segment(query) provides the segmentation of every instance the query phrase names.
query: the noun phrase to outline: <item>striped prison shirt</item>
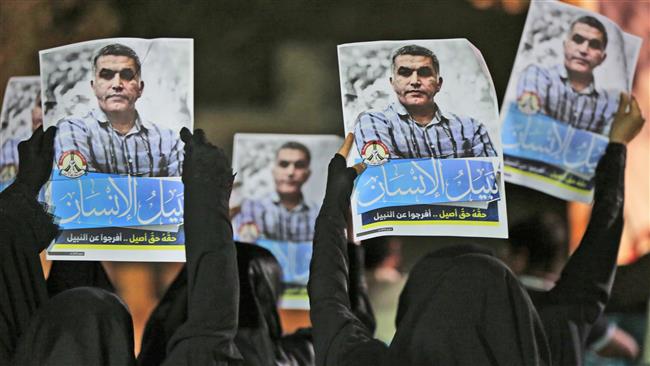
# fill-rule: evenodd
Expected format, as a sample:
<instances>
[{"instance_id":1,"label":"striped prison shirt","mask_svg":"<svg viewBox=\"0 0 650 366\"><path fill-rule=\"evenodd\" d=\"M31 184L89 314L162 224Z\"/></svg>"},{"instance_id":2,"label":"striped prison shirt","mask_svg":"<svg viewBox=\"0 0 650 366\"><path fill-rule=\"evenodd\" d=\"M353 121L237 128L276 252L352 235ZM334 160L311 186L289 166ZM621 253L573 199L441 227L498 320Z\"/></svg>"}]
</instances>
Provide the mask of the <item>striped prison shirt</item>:
<instances>
[{"instance_id":1,"label":"striped prison shirt","mask_svg":"<svg viewBox=\"0 0 650 366\"><path fill-rule=\"evenodd\" d=\"M462 117L455 114L442 112L437 106L434 117L430 123L425 126L420 126L408 113L404 106L397 102L391 104L382 112L370 111L361 113L355 123L355 139L360 154L363 147L367 142L380 140L388 147L390 158L454 158L481 157L498 156L485 127L481 123L470 117Z\"/></svg>"},{"instance_id":2,"label":"striped prison shirt","mask_svg":"<svg viewBox=\"0 0 650 366\"><path fill-rule=\"evenodd\" d=\"M258 200L247 199L242 202L239 213L233 219L233 225L235 232L241 236L245 236L240 232L245 229L250 225L254 225L259 237L271 240L275 240L289 242L299 242L312 241L314 233L315 222L320 208L315 204L307 203L303 200L300 204L290 210L286 209L281 203L277 193L274 192L268 196Z\"/></svg>"},{"instance_id":3,"label":"striped prison shirt","mask_svg":"<svg viewBox=\"0 0 650 366\"><path fill-rule=\"evenodd\" d=\"M178 134L169 129L160 127L155 124L141 120L138 116L132 129L126 135L121 135L112 127L105 114L101 110L95 109L82 118L67 118L60 120L57 124L58 129L55 141L55 158L57 159L64 153L71 150L79 151L87 161L89 171L94 172L153 177L180 176L182 172L183 144Z\"/></svg>"},{"instance_id":4,"label":"striped prison shirt","mask_svg":"<svg viewBox=\"0 0 650 366\"><path fill-rule=\"evenodd\" d=\"M526 93L534 93L539 101L539 112L544 114L560 122L564 122L573 127L607 136L618 107L619 93L605 90L597 90L593 82L586 88L579 92L574 91L568 78L566 68L561 64L548 69L535 65L529 65L521 74L517 87L517 99Z\"/></svg>"}]
</instances>

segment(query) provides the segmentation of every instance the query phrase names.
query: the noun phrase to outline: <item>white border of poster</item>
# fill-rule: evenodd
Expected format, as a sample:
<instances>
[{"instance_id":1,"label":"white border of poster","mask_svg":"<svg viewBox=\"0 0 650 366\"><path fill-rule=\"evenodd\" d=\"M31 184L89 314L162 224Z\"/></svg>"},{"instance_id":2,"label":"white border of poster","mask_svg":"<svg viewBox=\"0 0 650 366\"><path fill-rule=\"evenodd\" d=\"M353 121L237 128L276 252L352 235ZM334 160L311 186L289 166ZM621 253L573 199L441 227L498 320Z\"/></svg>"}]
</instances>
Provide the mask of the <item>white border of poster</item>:
<instances>
[{"instance_id":1,"label":"white border of poster","mask_svg":"<svg viewBox=\"0 0 650 366\"><path fill-rule=\"evenodd\" d=\"M48 260L94 260L180 262L185 260L183 223L183 186L181 180L183 148L179 133L182 126L193 130L194 110L193 81L193 39L165 39L110 38L77 43L40 51L41 91L45 127L59 125L55 142L55 168L51 179L49 200L63 230L48 248ZM115 44L127 51L135 53L141 64L140 71L110 62L120 62L120 57L110 53L97 59L106 65L100 70L94 70L93 60L101 48ZM121 131L115 105L125 101L135 110L137 118L129 131ZM119 146L114 142L113 134L124 136ZM127 61L135 60L126 52Z\"/></svg>"},{"instance_id":2,"label":"white border of poster","mask_svg":"<svg viewBox=\"0 0 650 366\"><path fill-rule=\"evenodd\" d=\"M525 24L501 110L502 132L506 165L504 171L506 181L534 189L565 200L572 200L590 203L593 197L593 179L595 168L608 142L608 133L618 105L619 92L631 90L641 42L639 37L622 32L616 24L600 14L556 1L532 1ZM593 70L593 82L582 94L596 94L597 98L589 99L574 92L565 93L569 86L560 84L570 82L565 65L565 47L572 22L582 16L591 16L602 23L607 33L606 57Z\"/></svg>"},{"instance_id":3,"label":"white border of poster","mask_svg":"<svg viewBox=\"0 0 650 366\"><path fill-rule=\"evenodd\" d=\"M370 166L356 181L351 203L355 241L384 235L461 236L507 238L507 222L504 184L501 178L501 170L503 165L496 93L489 71L479 50L465 39L445 39L365 42L338 45L338 56L345 132L362 131L354 129L361 124L362 116L377 116L385 122L394 117L386 117L401 107L389 78L394 75L392 69L392 53L402 46L417 45L433 51L439 62L439 75L444 82L435 96L435 102L444 118L460 121L472 120L471 124L462 124L473 131L486 131L493 151L485 156L474 152L475 141L459 132L463 136L462 153L457 154L455 144L453 154L448 154L432 141L420 146L418 151L429 149L429 155L417 156L391 156L389 162L397 180L397 164L408 163L419 169L424 165L435 170L440 169L441 175L436 177L426 176L427 183L436 180L437 190L434 195L432 186L422 183L422 194L409 198L414 202L423 202L409 206L406 202L391 204L385 197L376 204L383 206L373 211L361 212L360 198L369 190L359 188L371 181L367 176L374 166ZM450 183L451 176L442 174L443 169L450 173L454 169L451 165L459 162L468 166L464 179L472 177L469 166L481 166L487 173L483 180L490 184L491 194L477 194L471 197L462 195L452 197L450 189L445 192L444 184ZM359 137L355 135L355 144L348 159L349 165L362 160L361 154L364 150ZM384 185L372 185L372 189L379 187L387 194L390 183L386 180ZM397 124L385 136L394 136L401 127ZM424 175L413 174L411 168L411 178L421 183ZM418 147L411 148L408 142L403 142L403 150L415 151ZM399 136L395 140L379 145L398 144ZM371 141L363 141L364 145L378 145ZM366 218L369 213L375 215L373 219ZM421 130L434 125L433 121ZM451 144L451 136L445 143ZM403 164L399 169L408 168Z\"/></svg>"}]
</instances>

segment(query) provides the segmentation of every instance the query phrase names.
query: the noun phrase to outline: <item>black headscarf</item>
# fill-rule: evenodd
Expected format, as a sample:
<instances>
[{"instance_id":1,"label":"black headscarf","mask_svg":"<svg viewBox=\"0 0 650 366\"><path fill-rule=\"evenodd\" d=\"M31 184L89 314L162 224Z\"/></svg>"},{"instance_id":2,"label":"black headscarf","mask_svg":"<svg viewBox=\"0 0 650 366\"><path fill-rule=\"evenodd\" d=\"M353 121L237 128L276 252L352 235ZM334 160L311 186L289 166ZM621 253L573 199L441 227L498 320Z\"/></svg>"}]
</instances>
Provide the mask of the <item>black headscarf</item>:
<instances>
[{"instance_id":1,"label":"black headscarf","mask_svg":"<svg viewBox=\"0 0 650 366\"><path fill-rule=\"evenodd\" d=\"M133 352L133 333L131 316L122 302L115 294L96 288L80 287L65 291L52 298L42 306L30 322L30 326L21 337L15 355L14 364L27 366L32 365L87 365L126 366L135 364Z\"/></svg>"},{"instance_id":2,"label":"black headscarf","mask_svg":"<svg viewBox=\"0 0 650 366\"><path fill-rule=\"evenodd\" d=\"M500 261L486 254L459 254L444 249L423 257L410 273L409 278L401 295L396 319L397 331L388 351L388 364L419 365L539 365L549 364L550 357L542 325L530 300L514 276Z\"/></svg>"}]
</instances>

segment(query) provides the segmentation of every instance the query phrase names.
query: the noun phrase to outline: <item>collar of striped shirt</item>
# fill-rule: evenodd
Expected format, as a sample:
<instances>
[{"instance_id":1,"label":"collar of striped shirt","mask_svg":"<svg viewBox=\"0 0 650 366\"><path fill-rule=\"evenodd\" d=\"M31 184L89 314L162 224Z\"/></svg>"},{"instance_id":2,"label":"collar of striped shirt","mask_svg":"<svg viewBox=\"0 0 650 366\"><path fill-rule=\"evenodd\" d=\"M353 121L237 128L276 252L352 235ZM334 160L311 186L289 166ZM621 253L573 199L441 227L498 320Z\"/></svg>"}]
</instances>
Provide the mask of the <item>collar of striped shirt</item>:
<instances>
[{"instance_id":1,"label":"collar of striped shirt","mask_svg":"<svg viewBox=\"0 0 650 366\"><path fill-rule=\"evenodd\" d=\"M303 195L300 203L289 211L305 211L309 210L309 206L306 202ZM274 204L279 205L281 204L279 195L278 195L276 191L274 191L269 194L269 196L271 200Z\"/></svg>"},{"instance_id":2,"label":"collar of striped shirt","mask_svg":"<svg viewBox=\"0 0 650 366\"><path fill-rule=\"evenodd\" d=\"M574 92L578 94L591 95L598 95L598 92L595 87L595 80L586 88L578 92L573 89L569 80L567 71L564 65L556 65L555 68L557 73L562 81L566 87L571 88Z\"/></svg>"},{"instance_id":3,"label":"collar of striped shirt","mask_svg":"<svg viewBox=\"0 0 650 366\"><path fill-rule=\"evenodd\" d=\"M436 109L432 120L427 126L434 124L438 124L445 120L451 120L451 115L444 111L436 104L435 105ZM413 120L406 109L401 103L397 102L393 102L390 106L396 113L402 117L408 117L409 120Z\"/></svg>"},{"instance_id":4,"label":"collar of striped shirt","mask_svg":"<svg viewBox=\"0 0 650 366\"><path fill-rule=\"evenodd\" d=\"M135 124L132 128L126 135L134 134L140 132L141 129L149 130L153 128L150 122L143 120L140 116L139 111L138 113L136 109L136 117ZM107 117L105 113L100 109L94 108L90 112L93 118L101 124L108 124L109 122Z\"/></svg>"}]
</instances>

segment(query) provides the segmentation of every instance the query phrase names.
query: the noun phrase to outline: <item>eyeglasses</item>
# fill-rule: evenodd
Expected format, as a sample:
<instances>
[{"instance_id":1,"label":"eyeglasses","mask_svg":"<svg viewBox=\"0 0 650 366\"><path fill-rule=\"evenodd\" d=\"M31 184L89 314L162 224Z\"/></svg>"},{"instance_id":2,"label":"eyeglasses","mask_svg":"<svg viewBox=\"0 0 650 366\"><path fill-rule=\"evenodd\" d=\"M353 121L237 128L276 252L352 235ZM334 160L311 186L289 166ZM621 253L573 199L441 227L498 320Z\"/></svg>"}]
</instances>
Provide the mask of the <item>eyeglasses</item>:
<instances>
[{"instance_id":1,"label":"eyeglasses","mask_svg":"<svg viewBox=\"0 0 650 366\"><path fill-rule=\"evenodd\" d=\"M586 41L588 41L588 47L592 49L598 50L602 50L603 48L603 43L601 40L597 39L589 39L582 36L578 34L574 34L571 39L575 44L581 45Z\"/></svg>"},{"instance_id":2,"label":"eyeglasses","mask_svg":"<svg viewBox=\"0 0 650 366\"><path fill-rule=\"evenodd\" d=\"M308 168L309 164L309 163L303 160L294 161L280 160L277 163L278 166L282 168L286 168L293 164L296 169L304 169Z\"/></svg>"},{"instance_id":3,"label":"eyeglasses","mask_svg":"<svg viewBox=\"0 0 650 366\"><path fill-rule=\"evenodd\" d=\"M417 72L418 77L429 77L434 75L433 68L424 66L417 69L414 69L402 66L398 68L397 73L400 76L405 77L409 77L414 73L412 72Z\"/></svg>"},{"instance_id":4,"label":"eyeglasses","mask_svg":"<svg viewBox=\"0 0 650 366\"><path fill-rule=\"evenodd\" d=\"M115 75L119 73L120 79L128 81L132 81L136 77L137 73L133 70L129 68L126 68L118 71L104 68L99 71L99 77L105 80L112 80Z\"/></svg>"}]
</instances>

